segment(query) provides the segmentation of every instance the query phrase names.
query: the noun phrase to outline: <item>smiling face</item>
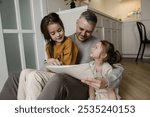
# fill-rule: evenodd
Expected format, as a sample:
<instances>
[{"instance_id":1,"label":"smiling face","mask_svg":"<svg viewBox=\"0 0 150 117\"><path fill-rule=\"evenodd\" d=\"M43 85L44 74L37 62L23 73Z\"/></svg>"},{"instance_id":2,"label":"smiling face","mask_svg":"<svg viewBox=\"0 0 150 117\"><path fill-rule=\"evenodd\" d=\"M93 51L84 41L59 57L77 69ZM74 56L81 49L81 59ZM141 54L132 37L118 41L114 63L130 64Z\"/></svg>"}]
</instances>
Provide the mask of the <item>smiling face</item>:
<instances>
[{"instance_id":1,"label":"smiling face","mask_svg":"<svg viewBox=\"0 0 150 117\"><path fill-rule=\"evenodd\" d=\"M92 34L93 30L94 30L95 26L94 24L90 23L83 17L79 19L78 18L76 25L76 35L79 41L84 41L88 39L89 39Z\"/></svg>"},{"instance_id":2,"label":"smiling face","mask_svg":"<svg viewBox=\"0 0 150 117\"><path fill-rule=\"evenodd\" d=\"M54 24L49 24L47 28L48 28L49 36L50 34L51 39L57 43L55 44L58 44L62 42L63 42L65 35L65 34L64 30L62 26L56 23L52 23Z\"/></svg>"},{"instance_id":3,"label":"smiling face","mask_svg":"<svg viewBox=\"0 0 150 117\"><path fill-rule=\"evenodd\" d=\"M104 44L103 46L101 42L99 42L95 45L96 46L92 48L91 51L91 52L90 56L94 59L98 59L103 60L106 58L107 54L105 50Z\"/></svg>"}]
</instances>

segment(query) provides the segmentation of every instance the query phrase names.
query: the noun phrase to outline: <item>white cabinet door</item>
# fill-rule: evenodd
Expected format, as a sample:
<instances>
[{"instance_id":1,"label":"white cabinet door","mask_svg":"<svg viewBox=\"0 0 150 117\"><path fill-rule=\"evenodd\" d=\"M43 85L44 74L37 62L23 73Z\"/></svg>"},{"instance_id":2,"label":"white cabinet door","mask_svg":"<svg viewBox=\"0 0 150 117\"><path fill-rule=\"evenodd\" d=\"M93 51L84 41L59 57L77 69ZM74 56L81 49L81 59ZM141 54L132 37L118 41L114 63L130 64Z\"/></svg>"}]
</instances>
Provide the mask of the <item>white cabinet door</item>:
<instances>
[{"instance_id":1,"label":"white cabinet door","mask_svg":"<svg viewBox=\"0 0 150 117\"><path fill-rule=\"evenodd\" d=\"M133 55L131 56L136 56L136 54L137 54L140 42L139 35L136 24L136 22L125 22L123 23L122 34L122 52L124 56L128 56Z\"/></svg>"},{"instance_id":2,"label":"white cabinet door","mask_svg":"<svg viewBox=\"0 0 150 117\"><path fill-rule=\"evenodd\" d=\"M97 26L93 32L93 35L100 40L104 40L104 28L99 28L101 27L98 28Z\"/></svg>"},{"instance_id":3,"label":"white cabinet door","mask_svg":"<svg viewBox=\"0 0 150 117\"><path fill-rule=\"evenodd\" d=\"M103 16L97 13L94 14L97 16L97 23L96 27L103 27L103 21L102 23L103 17Z\"/></svg>"},{"instance_id":4,"label":"white cabinet door","mask_svg":"<svg viewBox=\"0 0 150 117\"><path fill-rule=\"evenodd\" d=\"M112 32L111 34L112 30L108 28L104 28L104 39L110 42L112 42Z\"/></svg>"},{"instance_id":5,"label":"white cabinet door","mask_svg":"<svg viewBox=\"0 0 150 117\"><path fill-rule=\"evenodd\" d=\"M94 14L97 16L97 24L94 31L93 30L93 35L97 38L101 40L104 40L104 29L102 21L103 16L97 13Z\"/></svg>"},{"instance_id":6,"label":"white cabinet door","mask_svg":"<svg viewBox=\"0 0 150 117\"><path fill-rule=\"evenodd\" d=\"M105 16L99 13L96 13L96 14L98 21L95 29L93 33L94 36L102 40L106 40L114 44L115 49L119 50L120 53L122 53L122 35L121 37L122 33L121 31L122 27L122 23L118 21Z\"/></svg>"},{"instance_id":7,"label":"white cabinet door","mask_svg":"<svg viewBox=\"0 0 150 117\"><path fill-rule=\"evenodd\" d=\"M117 45L116 49L119 50L120 53L122 53L122 22L118 22L116 23L117 35Z\"/></svg>"},{"instance_id":8,"label":"white cabinet door","mask_svg":"<svg viewBox=\"0 0 150 117\"><path fill-rule=\"evenodd\" d=\"M114 45L115 49L117 49L118 43L118 33L117 35L118 31L114 29L112 31L112 41L111 41Z\"/></svg>"},{"instance_id":9,"label":"white cabinet door","mask_svg":"<svg viewBox=\"0 0 150 117\"><path fill-rule=\"evenodd\" d=\"M111 28L111 19L110 19L106 17L102 17L102 23L104 28Z\"/></svg>"},{"instance_id":10,"label":"white cabinet door","mask_svg":"<svg viewBox=\"0 0 150 117\"><path fill-rule=\"evenodd\" d=\"M115 49L119 50L119 51L122 55L122 32L120 28L118 31L117 29L117 48Z\"/></svg>"}]
</instances>

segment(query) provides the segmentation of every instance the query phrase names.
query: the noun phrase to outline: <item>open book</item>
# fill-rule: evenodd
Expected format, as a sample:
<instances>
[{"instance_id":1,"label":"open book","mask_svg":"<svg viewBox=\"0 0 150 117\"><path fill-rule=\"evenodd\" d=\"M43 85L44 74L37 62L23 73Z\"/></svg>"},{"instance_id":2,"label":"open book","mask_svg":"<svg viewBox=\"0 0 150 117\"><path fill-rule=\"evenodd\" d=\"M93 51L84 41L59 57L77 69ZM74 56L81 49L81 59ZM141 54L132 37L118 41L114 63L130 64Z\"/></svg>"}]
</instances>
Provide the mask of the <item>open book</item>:
<instances>
[{"instance_id":1,"label":"open book","mask_svg":"<svg viewBox=\"0 0 150 117\"><path fill-rule=\"evenodd\" d=\"M45 66L51 71L57 73L64 73L69 75L80 80L84 79L85 78L94 78L94 76L91 68L89 64L90 63L83 63L85 64L73 65L65 65L59 66L49 65Z\"/></svg>"}]
</instances>

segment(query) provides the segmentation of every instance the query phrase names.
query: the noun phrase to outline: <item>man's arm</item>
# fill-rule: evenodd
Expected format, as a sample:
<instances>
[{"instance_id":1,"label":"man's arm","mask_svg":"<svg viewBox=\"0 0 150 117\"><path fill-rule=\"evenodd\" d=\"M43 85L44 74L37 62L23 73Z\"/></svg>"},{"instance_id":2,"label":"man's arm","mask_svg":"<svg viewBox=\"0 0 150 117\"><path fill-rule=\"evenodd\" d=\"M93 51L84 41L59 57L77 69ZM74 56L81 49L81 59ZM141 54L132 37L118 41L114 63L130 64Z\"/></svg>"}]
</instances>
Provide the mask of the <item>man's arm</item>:
<instances>
[{"instance_id":1,"label":"man's arm","mask_svg":"<svg viewBox=\"0 0 150 117\"><path fill-rule=\"evenodd\" d=\"M118 88L121 80L122 78L122 76L124 69L121 64L114 64L114 68L113 69L110 73L108 77L109 85L108 83L109 87L115 88Z\"/></svg>"}]
</instances>

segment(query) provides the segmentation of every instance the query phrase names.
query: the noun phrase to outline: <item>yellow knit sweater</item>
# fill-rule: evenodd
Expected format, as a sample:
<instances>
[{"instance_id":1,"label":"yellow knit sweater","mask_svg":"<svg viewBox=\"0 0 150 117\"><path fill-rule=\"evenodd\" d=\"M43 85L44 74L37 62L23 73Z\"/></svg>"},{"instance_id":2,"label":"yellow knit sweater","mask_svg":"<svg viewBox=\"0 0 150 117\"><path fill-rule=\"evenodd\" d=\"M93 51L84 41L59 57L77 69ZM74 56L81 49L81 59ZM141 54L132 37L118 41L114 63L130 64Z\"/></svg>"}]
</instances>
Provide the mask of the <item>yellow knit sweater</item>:
<instances>
[{"instance_id":1,"label":"yellow knit sweater","mask_svg":"<svg viewBox=\"0 0 150 117\"><path fill-rule=\"evenodd\" d=\"M64 41L59 45L54 45L54 57L52 58L59 59L59 61L61 61L64 65L75 64L76 62L78 51L78 49L75 43L68 37L66 37ZM48 44L46 44L46 52L48 59L53 57L50 56L50 45Z\"/></svg>"}]
</instances>

